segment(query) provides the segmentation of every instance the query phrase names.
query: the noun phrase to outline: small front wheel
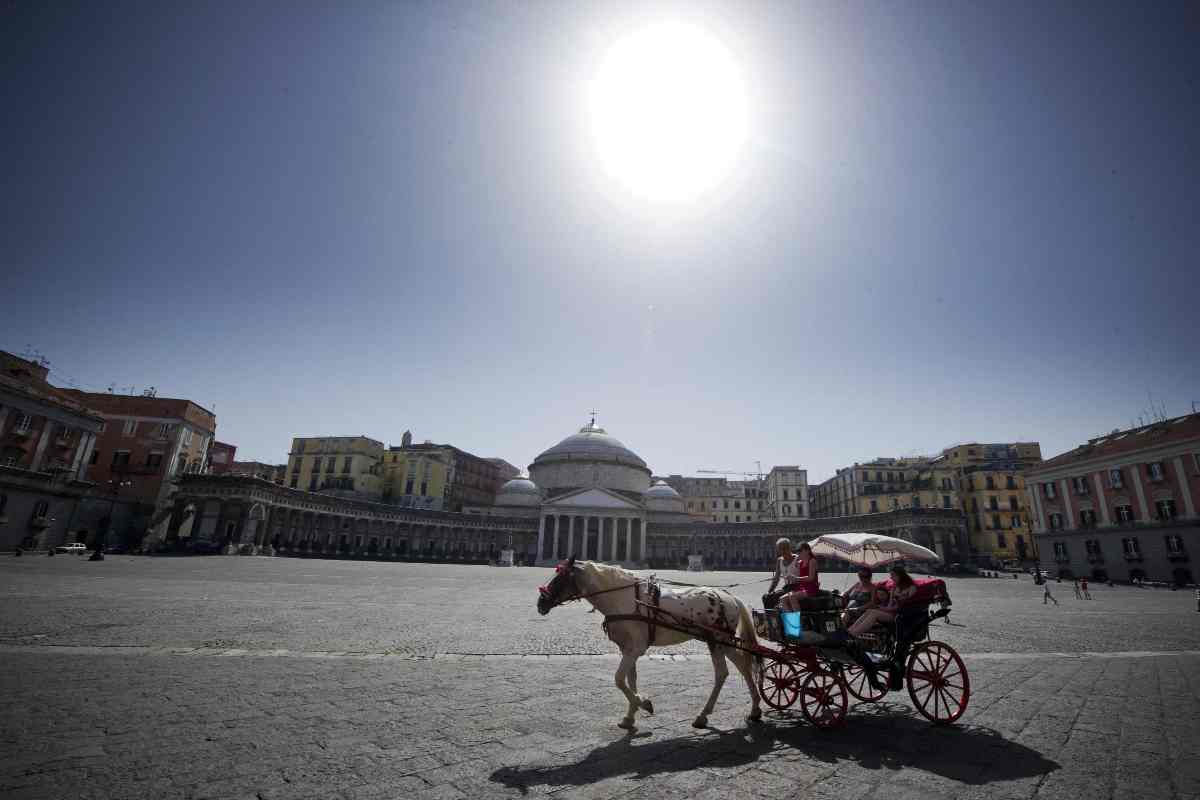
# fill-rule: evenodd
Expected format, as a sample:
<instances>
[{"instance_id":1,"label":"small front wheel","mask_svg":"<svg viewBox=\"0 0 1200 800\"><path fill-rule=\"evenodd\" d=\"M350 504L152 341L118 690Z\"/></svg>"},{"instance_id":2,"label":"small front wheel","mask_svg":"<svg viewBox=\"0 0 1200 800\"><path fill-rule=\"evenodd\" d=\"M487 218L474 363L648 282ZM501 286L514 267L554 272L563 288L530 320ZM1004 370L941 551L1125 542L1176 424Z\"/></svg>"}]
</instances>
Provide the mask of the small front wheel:
<instances>
[{"instance_id":1,"label":"small front wheel","mask_svg":"<svg viewBox=\"0 0 1200 800\"><path fill-rule=\"evenodd\" d=\"M762 700L773 709L781 711L791 706L798 698L801 673L792 663L769 658L764 663L759 673L758 683Z\"/></svg>"},{"instance_id":2,"label":"small front wheel","mask_svg":"<svg viewBox=\"0 0 1200 800\"><path fill-rule=\"evenodd\" d=\"M830 729L841 725L845 720L848 704L846 684L839 673L825 671L811 671L801 684L800 690L801 710L806 719L818 728Z\"/></svg>"},{"instance_id":3,"label":"small front wheel","mask_svg":"<svg viewBox=\"0 0 1200 800\"><path fill-rule=\"evenodd\" d=\"M886 685L877 690L871 683L866 669L859 665L847 665L844 669L844 676L848 691L857 699L864 702L877 702L887 694ZM884 670L883 680L886 681L886 670Z\"/></svg>"}]
</instances>

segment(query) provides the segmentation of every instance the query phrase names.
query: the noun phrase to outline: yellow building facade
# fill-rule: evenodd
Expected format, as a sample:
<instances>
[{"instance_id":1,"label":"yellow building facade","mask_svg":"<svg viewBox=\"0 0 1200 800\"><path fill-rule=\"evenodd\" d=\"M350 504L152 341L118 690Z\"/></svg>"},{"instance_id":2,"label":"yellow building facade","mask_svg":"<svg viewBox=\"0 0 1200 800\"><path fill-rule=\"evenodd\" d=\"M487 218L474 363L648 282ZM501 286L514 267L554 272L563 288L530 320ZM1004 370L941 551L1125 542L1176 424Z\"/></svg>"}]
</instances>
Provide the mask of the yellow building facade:
<instances>
[{"instance_id":1,"label":"yellow building facade","mask_svg":"<svg viewBox=\"0 0 1200 800\"><path fill-rule=\"evenodd\" d=\"M403 506L431 510L446 510L453 477L454 453L451 447L414 449L407 447L392 447L385 453L382 469L382 502Z\"/></svg>"},{"instance_id":2,"label":"yellow building facade","mask_svg":"<svg viewBox=\"0 0 1200 800\"><path fill-rule=\"evenodd\" d=\"M1032 516L1026 500L1024 472L1042 462L1040 443L1033 442L983 444L977 443L962 444L943 450L942 460L947 464L960 488L960 506L966 515L972 551L981 561L997 563L1030 561L1038 558L1032 534Z\"/></svg>"},{"instance_id":3,"label":"yellow building facade","mask_svg":"<svg viewBox=\"0 0 1200 800\"><path fill-rule=\"evenodd\" d=\"M837 475L813 488L810 494L813 517L829 517L881 513L899 509L926 508L956 509L961 506L953 472L940 457L909 457L905 458L881 458L837 470Z\"/></svg>"},{"instance_id":4,"label":"yellow building facade","mask_svg":"<svg viewBox=\"0 0 1200 800\"><path fill-rule=\"evenodd\" d=\"M348 437L298 437L293 439L286 472L286 485L298 489L377 501L381 498L384 446L382 442L362 436Z\"/></svg>"}]
</instances>

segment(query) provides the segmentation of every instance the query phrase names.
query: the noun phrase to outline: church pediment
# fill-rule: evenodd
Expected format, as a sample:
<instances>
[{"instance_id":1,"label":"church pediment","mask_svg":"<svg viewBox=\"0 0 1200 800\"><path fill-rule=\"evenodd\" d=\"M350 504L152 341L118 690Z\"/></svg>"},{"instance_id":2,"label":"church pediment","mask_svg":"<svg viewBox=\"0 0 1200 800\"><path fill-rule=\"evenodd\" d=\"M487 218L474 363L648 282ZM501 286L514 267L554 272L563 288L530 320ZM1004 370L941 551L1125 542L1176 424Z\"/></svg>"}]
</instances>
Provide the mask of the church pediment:
<instances>
[{"instance_id":1,"label":"church pediment","mask_svg":"<svg viewBox=\"0 0 1200 800\"><path fill-rule=\"evenodd\" d=\"M545 504L545 508L561 509L565 508L614 509L623 509L633 511L639 511L643 510L641 505L610 491L597 488L590 488L567 494L553 499Z\"/></svg>"}]
</instances>

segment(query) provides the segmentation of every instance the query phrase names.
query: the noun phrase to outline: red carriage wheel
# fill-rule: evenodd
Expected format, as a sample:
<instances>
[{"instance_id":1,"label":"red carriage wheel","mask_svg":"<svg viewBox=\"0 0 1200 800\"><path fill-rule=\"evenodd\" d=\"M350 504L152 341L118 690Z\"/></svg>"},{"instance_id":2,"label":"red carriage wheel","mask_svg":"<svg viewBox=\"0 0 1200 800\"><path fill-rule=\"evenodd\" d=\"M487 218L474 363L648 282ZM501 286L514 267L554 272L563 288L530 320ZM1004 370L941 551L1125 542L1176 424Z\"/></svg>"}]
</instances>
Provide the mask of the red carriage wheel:
<instances>
[{"instance_id":1,"label":"red carriage wheel","mask_svg":"<svg viewBox=\"0 0 1200 800\"><path fill-rule=\"evenodd\" d=\"M759 674L759 686L762 699L767 705L776 710L783 710L791 706L796 700L799 694L799 686L802 673L790 662L766 658Z\"/></svg>"},{"instance_id":2,"label":"red carriage wheel","mask_svg":"<svg viewBox=\"0 0 1200 800\"><path fill-rule=\"evenodd\" d=\"M915 646L907 664L907 683L909 693L914 705L921 714L934 723L949 724L959 719L967 707L970 696L970 682L964 663L955 650L947 644L931 640Z\"/></svg>"},{"instance_id":3,"label":"red carriage wheel","mask_svg":"<svg viewBox=\"0 0 1200 800\"><path fill-rule=\"evenodd\" d=\"M835 727L844 722L848 705L848 695L845 683L840 674L827 671L811 671L801 684L800 692L801 710L805 717L818 728L827 729Z\"/></svg>"},{"instance_id":4,"label":"red carriage wheel","mask_svg":"<svg viewBox=\"0 0 1200 800\"><path fill-rule=\"evenodd\" d=\"M877 679L881 684L883 688L877 689L870 682L866 669L858 665L847 665L844 669L844 675L847 688L851 695L860 701L869 702L876 702L884 697L887 693L886 683L887 679L886 670L882 670Z\"/></svg>"}]
</instances>

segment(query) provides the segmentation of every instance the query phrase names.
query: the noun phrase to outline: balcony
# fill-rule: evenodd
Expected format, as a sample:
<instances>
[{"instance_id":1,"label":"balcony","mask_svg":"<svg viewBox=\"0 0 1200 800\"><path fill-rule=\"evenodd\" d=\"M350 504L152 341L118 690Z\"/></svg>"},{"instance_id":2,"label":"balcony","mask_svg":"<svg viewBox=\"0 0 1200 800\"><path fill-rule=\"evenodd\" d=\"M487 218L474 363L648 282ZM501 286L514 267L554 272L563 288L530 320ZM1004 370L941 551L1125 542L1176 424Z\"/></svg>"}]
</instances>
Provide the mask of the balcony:
<instances>
[{"instance_id":1,"label":"balcony","mask_svg":"<svg viewBox=\"0 0 1200 800\"><path fill-rule=\"evenodd\" d=\"M1130 562L1143 562L1143 557L1140 552L1131 553L1127 551L1124 555L1125 561Z\"/></svg>"},{"instance_id":2,"label":"balcony","mask_svg":"<svg viewBox=\"0 0 1200 800\"><path fill-rule=\"evenodd\" d=\"M40 529L44 529L50 526L51 522L50 518L46 516L35 516L30 519L30 527Z\"/></svg>"},{"instance_id":3,"label":"balcony","mask_svg":"<svg viewBox=\"0 0 1200 800\"><path fill-rule=\"evenodd\" d=\"M1103 555L1099 553L1089 553L1086 558L1087 562L1091 564L1104 564L1105 560Z\"/></svg>"},{"instance_id":4,"label":"balcony","mask_svg":"<svg viewBox=\"0 0 1200 800\"><path fill-rule=\"evenodd\" d=\"M1060 556L1055 556L1054 561L1059 564L1069 564L1071 559L1068 555L1062 555Z\"/></svg>"},{"instance_id":5,"label":"balcony","mask_svg":"<svg viewBox=\"0 0 1200 800\"><path fill-rule=\"evenodd\" d=\"M1167 559L1169 562L1176 563L1188 562L1189 558L1186 552L1181 551L1177 552L1168 552Z\"/></svg>"}]
</instances>

